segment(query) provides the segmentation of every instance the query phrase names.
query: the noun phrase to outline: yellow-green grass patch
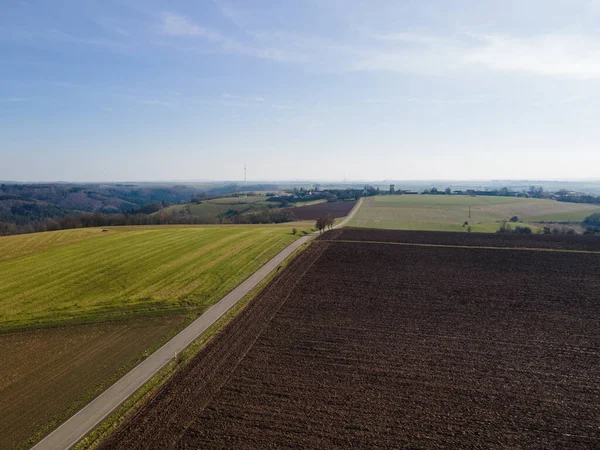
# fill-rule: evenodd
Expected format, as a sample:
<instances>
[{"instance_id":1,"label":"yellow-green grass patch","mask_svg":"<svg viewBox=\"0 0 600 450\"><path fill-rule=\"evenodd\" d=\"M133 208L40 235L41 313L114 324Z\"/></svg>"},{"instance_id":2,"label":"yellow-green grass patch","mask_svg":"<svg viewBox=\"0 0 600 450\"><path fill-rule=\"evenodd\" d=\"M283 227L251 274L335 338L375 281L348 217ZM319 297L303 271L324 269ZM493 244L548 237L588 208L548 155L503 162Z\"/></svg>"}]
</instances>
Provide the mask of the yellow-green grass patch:
<instances>
[{"instance_id":1,"label":"yellow-green grass patch","mask_svg":"<svg viewBox=\"0 0 600 450\"><path fill-rule=\"evenodd\" d=\"M142 314L173 313L188 311L201 312L226 294L276 254L297 238L291 232L294 225L282 226L261 226L163 227L135 227L113 228L106 232L91 233L89 239L79 239L79 229L64 234L74 233L78 240L71 244L65 244L22 255L15 251L14 256L0 262L0 331L11 329L70 322L88 322ZM14 248L31 237L26 235L0 238L0 245Z\"/></svg>"},{"instance_id":2,"label":"yellow-green grass patch","mask_svg":"<svg viewBox=\"0 0 600 450\"><path fill-rule=\"evenodd\" d=\"M102 235L102 228L84 228L86 229L67 230L51 232L37 233L22 235L17 238L0 237L0 261L8 260L62 246L68 245Z\"/></svg>"}]
</instances>

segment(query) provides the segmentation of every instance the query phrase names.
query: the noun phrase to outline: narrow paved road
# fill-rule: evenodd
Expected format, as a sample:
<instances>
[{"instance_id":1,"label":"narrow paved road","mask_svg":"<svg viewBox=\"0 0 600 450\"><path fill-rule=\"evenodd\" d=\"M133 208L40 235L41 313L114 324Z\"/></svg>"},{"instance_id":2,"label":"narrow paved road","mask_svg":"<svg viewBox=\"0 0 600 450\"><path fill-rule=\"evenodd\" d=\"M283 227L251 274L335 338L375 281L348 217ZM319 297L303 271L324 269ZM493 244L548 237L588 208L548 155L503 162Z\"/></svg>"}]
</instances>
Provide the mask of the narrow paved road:
<instances>
[{"instance_id":1,"label":"narrow paved road","mask_svg":"<svg viewBox=\"0 0 600 450\"><path fill-rule=\"evenodd\" d=\"M45 438L32 448L36 450L55 450L71 448L91 431L121 404L141 387L183 350L203 333L234 305L271 273L280 264L297 249L318 233L312 233L296 240L273 258L231 292L210 308L201 316L96 398ZM333 228L343 227L356 213L363 203L362 197L347 217Z\"/></svg>"}]
</instances>

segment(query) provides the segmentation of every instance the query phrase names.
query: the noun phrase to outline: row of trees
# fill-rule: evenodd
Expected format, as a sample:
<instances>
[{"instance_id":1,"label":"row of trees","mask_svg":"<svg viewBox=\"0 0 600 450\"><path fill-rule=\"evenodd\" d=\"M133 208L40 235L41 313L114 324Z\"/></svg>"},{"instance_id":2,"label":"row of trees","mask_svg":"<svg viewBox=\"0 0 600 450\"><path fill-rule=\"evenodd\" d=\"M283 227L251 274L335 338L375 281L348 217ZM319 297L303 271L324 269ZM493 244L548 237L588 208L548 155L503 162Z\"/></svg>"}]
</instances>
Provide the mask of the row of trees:
<instances>
[{"instance_id":1,"label":"row of trees","mask_svg":"<svg viewBox=\"0 0 600 450\"><path fill-rule=\"evenodd\" d=\"M504 221L499 229L496 233L513 234L531 234L533 233L532 229L526 226L518 225L514 226L509 222L513 221ZM560 234L573 235L577 234L576 230L571 227L563 226L559 228L557 227L545 227L537 230L537 234ZM596 234L600 234L600 230L595 231L593 228L589 228L583 233L592 235Z\"/></svg>"},{"instance_id":2,"label":"row of trees","mask_svg":"<svg viewBox=\"0 0 600 450\"><path fill-rule=\"evenodd\" d=\"M276 209L262 209L254 212L241 214L238 213L230 218L231 223L240 224L262 224L281 223L290 222L296 220L294 214L288 211Z\"/></svg>"},{"instance_id":3,"label":"row of trees","mask_svg":"<svg viewBox=\"0 0 600 450\"><path fill-rule=\"evenodd\" d=\"M325 230L329 229L329 230L333 229L333 224L334 226L335 221L334 217L332 215L328 214L328 215L322 218L318 218L316 221L316 227L319 231L321 233Z\"/></svg>"},{"instance_id":4,"label":"row of trees","mask_svg":"<svg viewBox=\"0 0 600 450\"><path fill-rule=\"evenodd\" d=\"M530 227L517 225L518 226L513 227L509 222L505 220L502 224L497 233L502 233L507 234L505 233L526 234L532 234L532 230Z\"/></svg>"},{"instance_id":5,"label":"row of trees","mask_svg":"<svg viewBox=\"0 0 600 450\"><path fill-rule=\"evenodd\" d=\"M600 196L578 193L571 193L565 190L561 190L555 193L557 201L577 203L583 203L600 204Z\"/></svg>"},{"instance_id":6,"label":"row of trees","mask_svg":"<svg viewBox=\"0 0 600 450\"><path fill-rule=\"evenodd\" d=\"M246 224L279 223L294 221L295 217L291 212L282 210L265 208L251 213L243 214L238 213L225 217L204 218L191 215L189 211L184 208L178 211L173 209L169 210L159 210L156 214L133 213L107 214L98 212L75 215L68 214L61 217L46 218L35 220L23 225L7 222L0 222L0 235L7 235L81 228L119 226L183 224Z\"/></svg>"},{"instance_id":7,"label":"row of trees","mask_svg":"<svg viewBox=\"0 0 600 450\"><path fill-rule=\"evenodd\" d=\"M286 192L293 195L290 197L269 197L267 201L280 203L282 207L295 203L302 202L309 200L326 200L329 202L333 202L351 200L356 200L362 197L374 196L380 194L380 189L366 184L362 189L355 188L341 189L329 189L320 191L295 188Z\"/></svg>"}]
</instances>

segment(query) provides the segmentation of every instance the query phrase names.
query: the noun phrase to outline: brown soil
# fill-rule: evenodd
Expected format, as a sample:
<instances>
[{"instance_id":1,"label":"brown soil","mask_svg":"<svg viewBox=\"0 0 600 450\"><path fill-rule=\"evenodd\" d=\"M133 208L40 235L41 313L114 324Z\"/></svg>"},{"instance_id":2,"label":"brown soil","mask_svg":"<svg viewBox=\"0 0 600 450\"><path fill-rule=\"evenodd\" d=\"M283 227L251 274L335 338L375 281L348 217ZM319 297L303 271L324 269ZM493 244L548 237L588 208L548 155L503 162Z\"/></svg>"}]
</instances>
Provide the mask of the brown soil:
<instances>
[{"instance_id":1,"label":"brown soil","mask_svg":"<svg viewBox=\"0 0 600 450\"><path fill-rule=\"evenodd\" d=\"M334 233L329 233L322 235L321 239L328 240L371 241L447 245L522 248L534 248L564 250L593 251L600 251L600 237L596 236L566 235L541 235L535 234L529 235L517 234L481 233L467 233L427 231L377 230L362 228L344 228Z\"/></svg>"},{"instance_id":2,"label":"brown soil","mask_svg":"<svg viewBox=\"0 0 600 450\"><path fill-rule=\"evenodd\" d=\"M327 216L328 214L335 218L340 218L348 215L356 203L355 201L343 201L345 202L325 203L293 208L286 208L285 210L294 214L297 220L315 220L318 218Z\"/></svg>"},{"instance_id":3,"label":"brown soil","mask_svg":"<svg viewBox=\"0 0 600 450\"><path fill-rule=\"evenodd\" d=\"M466 248L402 246L359 242L316 242L298 258L220 335L105 444L104 448L248 448L280 447L345 448L599 448L598 413L600 393L600 255L593 254ZM430 233L428 239L458 245L465 241L462 234ZM368 241L392 240L384 230L361 230L361 239ZM348 239L348 231L336 231L327 236Z\"/></svg>"}]
</instances>

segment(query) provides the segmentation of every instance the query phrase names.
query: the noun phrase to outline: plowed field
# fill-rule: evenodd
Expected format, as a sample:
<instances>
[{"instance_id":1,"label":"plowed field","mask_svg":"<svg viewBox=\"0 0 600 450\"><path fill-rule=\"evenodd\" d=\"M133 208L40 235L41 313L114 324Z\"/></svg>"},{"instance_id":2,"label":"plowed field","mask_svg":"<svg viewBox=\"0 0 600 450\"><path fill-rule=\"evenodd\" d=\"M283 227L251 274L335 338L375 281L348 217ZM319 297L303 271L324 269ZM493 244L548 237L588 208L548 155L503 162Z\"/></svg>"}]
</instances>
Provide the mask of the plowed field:
<instances>
[{"instance_id":1,"label":"plowed field","mask_svg":"<svg viewBox=\"0 0 600 450\"><path fill-rule=\"evenodd\" d=\"M372 242L407 243L411 244L486 247L527 248L554 250L593 251L600 252L600 240L597 236L563 235L539 235L480 233L466 233L423 231L379 230L376 234L372 229L354 228L344 228L334 234L325 234L320 239L327 240L331 239L355 241Z\"/></svg>"},{"instance_id":2,"label":"plowed field","mask_svg":"<svg viewBox=\"0 0 600 450\"><path fill-rule=\"evenodd\" d=\"M361 231L362 242L351 240L352 230L330 232L292 262L242 314L181 372L146 404L138 414L106 442L103 448L253 448L276 447L349 448L599 448L598 411L600 391L600 254L564 251L577 246L566 240L555 243L563 250L555 253L547 249L462 247L461 234L454 246L391 245L395 239L378 231Z\"/></svg>"}]
</instances>

